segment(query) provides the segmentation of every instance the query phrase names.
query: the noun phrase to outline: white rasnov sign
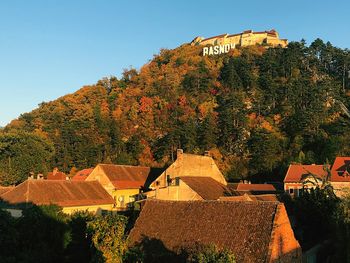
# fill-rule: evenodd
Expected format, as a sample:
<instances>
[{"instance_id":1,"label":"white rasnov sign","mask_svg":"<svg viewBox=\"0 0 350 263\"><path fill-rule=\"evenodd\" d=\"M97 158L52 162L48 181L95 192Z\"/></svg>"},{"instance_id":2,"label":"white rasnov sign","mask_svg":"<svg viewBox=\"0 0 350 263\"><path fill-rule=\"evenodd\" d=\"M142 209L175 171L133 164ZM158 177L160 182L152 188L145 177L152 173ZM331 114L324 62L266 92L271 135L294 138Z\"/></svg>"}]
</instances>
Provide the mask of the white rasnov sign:
<instances>
[{"instance_id":1,"label":"white rasnov sign","mask_svg":"<svg viewBox=\"0 0 350 263\"><path fill-rule=\"evenodd\" d=\"M203 48L203 56L212 55L217 55L221 54L228 53L230 50L235 48L235 44L226 44L224 45L218 45L214 46L206 47Z\"/></svg>"}]
</instances>

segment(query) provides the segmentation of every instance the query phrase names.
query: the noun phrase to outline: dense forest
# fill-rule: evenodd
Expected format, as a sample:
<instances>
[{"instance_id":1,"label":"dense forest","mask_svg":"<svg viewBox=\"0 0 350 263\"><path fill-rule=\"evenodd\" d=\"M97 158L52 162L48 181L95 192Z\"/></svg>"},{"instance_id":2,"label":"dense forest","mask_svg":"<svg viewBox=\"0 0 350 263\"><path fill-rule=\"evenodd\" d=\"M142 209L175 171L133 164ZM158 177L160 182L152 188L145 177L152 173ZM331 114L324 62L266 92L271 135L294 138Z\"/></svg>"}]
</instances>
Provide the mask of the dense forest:
<instances>
[{"instance_id":1,"label":"dense forest","mask_svg":"<svg viewBox=\"0 0 350 263\"><path fill-rule=\"evenodd\" d=\"M24 180L30 172L43 173L55 167L67 173L102 163L130 164L163 167L174 160L177 148L182 148L185 152L202 154L208 149L229 181L249 178L254 181L277 181L282 179L289 164L293 161L306 164L332 162L336 155L350 155L350 121L347 109L350 105L350 50L338 48L317 39L308 46L304 41L290 43L287 48L266 48L262 46L254 46L232 50L229 54L202 57L201 53L202 47L185 44L173 50L164 49L139 70L131 68L125 70L120 78L110 77L100 80L94 85L84 87L74 93L61 97L54 101L41 103L38 108L29 113L23 114L0 131L0 179L3 184L15 184Z\"/></svg>"}]
</instances>

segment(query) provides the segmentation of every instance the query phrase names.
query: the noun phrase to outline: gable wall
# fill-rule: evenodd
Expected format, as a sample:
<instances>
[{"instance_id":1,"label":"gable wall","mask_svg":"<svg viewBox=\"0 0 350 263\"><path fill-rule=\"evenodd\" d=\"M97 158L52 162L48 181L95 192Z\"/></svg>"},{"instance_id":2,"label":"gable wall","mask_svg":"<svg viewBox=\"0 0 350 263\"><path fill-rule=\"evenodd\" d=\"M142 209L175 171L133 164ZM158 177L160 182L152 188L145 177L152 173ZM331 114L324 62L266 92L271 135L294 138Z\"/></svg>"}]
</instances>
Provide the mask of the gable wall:
<instances>
[{"instance_id":1,"label":"gable wall","mask_svg":"<svg viewBox=\"0 0 350 263\"><path fill-rule=\"evenodd\" d=\"M267 262L302 262L302 251L300 246L294 235L285 207L283 204L279 204L274 218L270 244L269 245L269 252Z\"/></svg>"},{"instance_id":2,"label":"gable wall","mask_svg":"<svg viewBox=\"0 0 350 263\"><path fill-rule=\"evenodd\" d=\"M102 168L98 165L95 168L87 178L86 181L98 181L106 190L110 195L112 195L114 188L114 187L104 172Z\"/></svg>"}]
</instances>

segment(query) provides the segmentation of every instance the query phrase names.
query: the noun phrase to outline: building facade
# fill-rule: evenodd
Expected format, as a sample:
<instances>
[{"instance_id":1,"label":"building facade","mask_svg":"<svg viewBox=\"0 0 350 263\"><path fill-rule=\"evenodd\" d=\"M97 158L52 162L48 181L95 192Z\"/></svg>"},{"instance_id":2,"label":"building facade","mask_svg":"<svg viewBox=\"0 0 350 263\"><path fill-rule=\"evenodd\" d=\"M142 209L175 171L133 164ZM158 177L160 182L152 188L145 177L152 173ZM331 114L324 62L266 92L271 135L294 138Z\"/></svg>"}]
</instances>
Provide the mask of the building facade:
<instances>
[{"instance_id":1,"label":"building facade","mask_svg":"<svg viewBox=\"0 0 350 263\"><path fill-rule=\"evenodd\" d=\"M241 33L235 34L224 34L208 38L196 37L191 43L191 45L223 45L229 44L231 45L244 47L258 44L268 46L275 47L280 46L284 48L288 45L288 39L280 39L278 32L273 29L272 30L259 32L254 32L251 30L247 30Z\"/></svg>"},{"instance_id":2,"label":"building facade","mask_svg":"<svg viewBox=\"0 0 350 263\"><path fill-rule=\"evenodd\" d=\"M134 166L125 165L103 164L98 164L94 169L88 176L84 181L98 181L114 199L115 209L120 210L125 210L129 208L137 199L141 191L144 187L147 180L152 170L148 167Z\"/></svg>"}]
</instances>

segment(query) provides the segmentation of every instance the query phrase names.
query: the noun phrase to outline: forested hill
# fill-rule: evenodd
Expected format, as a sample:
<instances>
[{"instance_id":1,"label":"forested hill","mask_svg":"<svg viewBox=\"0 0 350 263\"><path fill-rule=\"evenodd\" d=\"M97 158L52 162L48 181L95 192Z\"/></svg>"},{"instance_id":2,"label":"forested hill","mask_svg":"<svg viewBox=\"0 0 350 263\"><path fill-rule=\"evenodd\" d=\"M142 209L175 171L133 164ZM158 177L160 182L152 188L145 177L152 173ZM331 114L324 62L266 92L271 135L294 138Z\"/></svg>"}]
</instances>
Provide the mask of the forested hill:
<instances>
[{"instance_id":1,"label":"forested hill","mask_svg":"<svg viewBox=\"0 0 350 263\"><path fill-rule=\"evenodd\" d=\"M350 155L350 120L344 108L350 106L350 53L317 39L309 47L303 42L292 42L286 49L255 46L242 49L236 49L225 55L201 57L201 47L186 44L173 50L163 50L139 70L127 69L119 80L115 77L102 79L95 85L83 87L75 93L64 96L54 101L40 104L38 109L22 115L6 127L4 136L27 132L44 138L43 142L53 145L54 151L45 161L45 168L50 169L56 166L64 172L93 166L99 163L138 164L159 167L169 164L175 156L176 149L181 148L190 153L202 153L209 150L229 180L235 180L250 177L256 180L280 180L290 162L317 163L331 162L336 155ZM9 173L6 169L9 160L3 158L1 168L3 174ZM0 151L0 157L7 154ZM31 170L39 170L34 165Z\"/></svg>"}]
</instances>

